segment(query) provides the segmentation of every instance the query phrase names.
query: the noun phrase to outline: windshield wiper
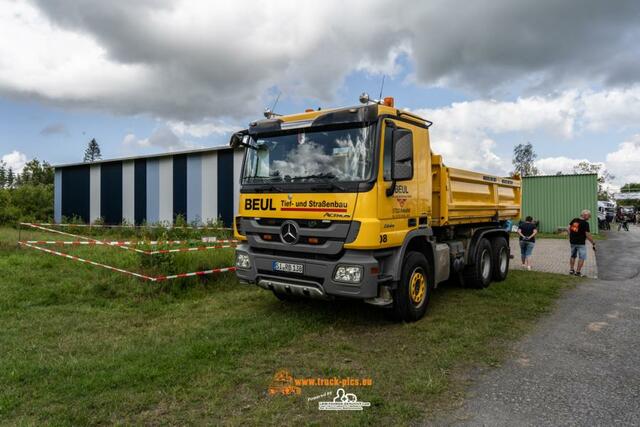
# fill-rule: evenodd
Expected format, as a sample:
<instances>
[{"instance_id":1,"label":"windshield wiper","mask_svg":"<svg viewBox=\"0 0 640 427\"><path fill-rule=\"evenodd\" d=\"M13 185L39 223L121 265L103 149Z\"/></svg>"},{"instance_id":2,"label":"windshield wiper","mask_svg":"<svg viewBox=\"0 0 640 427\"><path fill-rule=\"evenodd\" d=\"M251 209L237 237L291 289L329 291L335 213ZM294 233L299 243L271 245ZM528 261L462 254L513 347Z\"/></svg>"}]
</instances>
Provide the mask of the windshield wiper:
<instances>
[{"instance_id":1,"label":"windshield wiper","mask_svg":"<svg viewBox=\"0 0 640 427\"><path fill-rule=\"evenodd\" d=\"M340 185L333 180L336 178L335 174L328 172L330 173L312 174L312 175L293 177L289 179L292 181L296 180L309 179L319 179L322 181L316 181L316 183L321 184L328 186L329 190L337 189L346 193L347 189ZM311 188L314 190L322 190L327 188L315 186Z\"/></svg>"},{"instance_id":2,"label":"windshield wiper","mask_svg":"<svg viewBox=\"0 0 640 427\"><path fill-rule=\"evenodd\" d=\"M321 190L328 189L330 190L337 189L343 192L347 192L346 188L332 181L324 181L317 183L320 184L325 187L317 186L312 187L313 190Z\"/></svg>"},{"instance_id":3,"label":"windshield wiper","mask_svg":"<svg viewBox=\"0 0 640 427\"><path fill-rule=\"evenodd\" d=\"M322 173L320 174L315 174L303 176L297 176L289 178L289 179L293 181L294 180L315 179L320 179L318 178L325 179L334 179L337 177L332 173Z\"/></svg>"}]
</instances>

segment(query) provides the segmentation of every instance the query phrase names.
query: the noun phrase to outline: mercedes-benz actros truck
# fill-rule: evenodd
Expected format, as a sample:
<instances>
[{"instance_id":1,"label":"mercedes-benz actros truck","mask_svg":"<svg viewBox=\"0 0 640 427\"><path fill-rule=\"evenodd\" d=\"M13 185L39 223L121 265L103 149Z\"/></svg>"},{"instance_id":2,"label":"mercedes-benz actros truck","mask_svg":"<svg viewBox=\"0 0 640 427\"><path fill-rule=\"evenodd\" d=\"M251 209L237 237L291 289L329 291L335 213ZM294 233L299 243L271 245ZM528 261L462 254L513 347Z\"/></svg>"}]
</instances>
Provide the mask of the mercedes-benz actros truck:
<instances>
[{"instance_id":1,"label":"mercedes-benz actros truck","mask_svg":"<svg viewBox=\"0 0 640 427\"><path fill-rule=\"evenodd\" d=\"M364 93L358 106L325 110L307 110L303 113L283 116L265 112L266 118L250 123L248 129L233 134L230 145L244 147L239 213L234 220L234 234L241 242L236 250L236 273L240 282L256 285L272 292L280 299L289 300L305 297L331 300L343 298L359 299L375 305L388 307L398 320L413 321L423 317L434 288L448 279L455 279L472 288L484 288L507 277L510 259L509 224L521 214L521 181L518 176L502 177L447 167L440 155L432 152L429 135L431 122L410 112L395 108L393 97L371 102Z\"/></svg>"}]
</instances>

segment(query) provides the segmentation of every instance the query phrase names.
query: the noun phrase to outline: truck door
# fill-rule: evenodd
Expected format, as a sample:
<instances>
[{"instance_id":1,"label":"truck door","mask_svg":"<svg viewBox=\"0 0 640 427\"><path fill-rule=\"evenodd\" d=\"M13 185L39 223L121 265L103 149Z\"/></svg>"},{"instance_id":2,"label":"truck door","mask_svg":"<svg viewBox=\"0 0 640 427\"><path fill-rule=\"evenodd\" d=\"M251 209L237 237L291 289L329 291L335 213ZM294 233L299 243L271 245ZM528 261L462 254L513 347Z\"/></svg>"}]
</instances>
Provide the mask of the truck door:
<instances>
[{"instance_id":1,"label":"truck door","mask_svg":"<svg viewBox=\"0 0 640 427\"><path fill-rule=\"evenodd\" d=\"M396 246L402 243L408 230L416 228L421 217L426 217L430 200L431 187L430 182L430 152L428 145L426 129L398 120L386 119L383 126L380 169L378 176L378 217L380 221L380 246ZM388 196L387 191L393 184L391 177L391 171L394 131L403 130L411 133L413 144L413 175L411 179L396 182L393 194Z\"/></svg>"}]
</instances>

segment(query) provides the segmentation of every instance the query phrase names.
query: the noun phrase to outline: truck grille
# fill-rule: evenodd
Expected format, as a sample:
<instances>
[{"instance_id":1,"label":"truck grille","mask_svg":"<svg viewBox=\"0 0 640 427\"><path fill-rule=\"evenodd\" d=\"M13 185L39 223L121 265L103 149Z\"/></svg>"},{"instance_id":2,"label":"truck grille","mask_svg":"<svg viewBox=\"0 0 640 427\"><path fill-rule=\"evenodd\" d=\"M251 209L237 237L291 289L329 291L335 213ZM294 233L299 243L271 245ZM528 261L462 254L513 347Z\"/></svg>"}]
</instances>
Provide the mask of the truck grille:
<instances>
[{"instance_id":1,"label":"truck grille","mask_svg":"<svg viewBox=\"0 0 640 427\"><path fill-rule=\"evenodd\" d=\"M255 249L272 251L276 253L292 252L298 256L303 253L307 255L315 254L328 255L335 255L342 251L344 243L355 240L359 227L359 223L352 221L323 221L303 219L259 218L240 218L240 225L243 232L247 237L249 245ZM282 240L282 226L286 221L294 222L297 234L295 242L290 244Z\"/></svg>"}]
</instances>

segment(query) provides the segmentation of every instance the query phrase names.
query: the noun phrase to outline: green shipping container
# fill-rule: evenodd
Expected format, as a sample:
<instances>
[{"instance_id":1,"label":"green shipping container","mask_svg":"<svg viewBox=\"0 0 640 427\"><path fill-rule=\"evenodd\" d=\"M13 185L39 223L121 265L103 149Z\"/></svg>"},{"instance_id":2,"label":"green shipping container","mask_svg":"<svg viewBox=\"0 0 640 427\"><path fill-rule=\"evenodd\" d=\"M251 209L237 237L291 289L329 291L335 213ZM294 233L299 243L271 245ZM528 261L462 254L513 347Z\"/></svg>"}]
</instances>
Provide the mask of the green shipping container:
<instances>
[{"instance_id":1,"label":"green shipping container","mask_svg":"<svg viewBox=\"0 0 640 427\"><path fill-rule=\"evenodd\" d=\"M543 232L554 233L561 227L566 227L572 218L579 217L582 210L589 209L592 213L590 228L593 234L598 234L597 219L597 196L598 186L596 174L579 174L573 175L533 176L523 178L522 187L522 217L531 216L540 222L539 231Z\"/></svg>"}]
</instances>

